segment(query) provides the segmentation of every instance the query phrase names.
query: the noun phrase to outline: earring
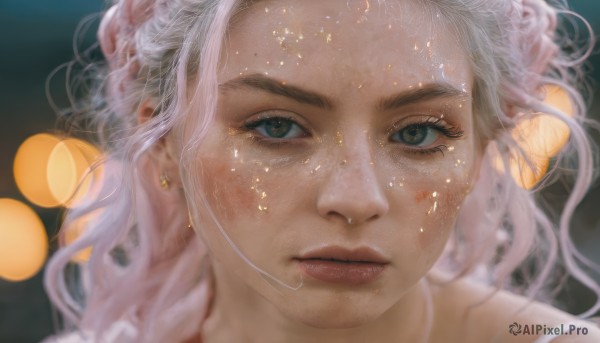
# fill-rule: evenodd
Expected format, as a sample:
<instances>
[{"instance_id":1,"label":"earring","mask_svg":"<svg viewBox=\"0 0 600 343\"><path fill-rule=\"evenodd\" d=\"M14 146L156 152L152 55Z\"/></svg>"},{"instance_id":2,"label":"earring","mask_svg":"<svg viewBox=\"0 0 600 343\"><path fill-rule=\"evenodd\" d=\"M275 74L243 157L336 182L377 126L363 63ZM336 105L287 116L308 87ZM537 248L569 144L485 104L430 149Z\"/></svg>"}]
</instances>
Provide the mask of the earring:
<instances>
[{"instance_id":1,"label":"earring","mask_svg":"<svg viewBox=\"0 0 600 343\"><path fill-rule=\"evenodd\" d=\"M165 189L165 190L169 188L170 186L170 180L168 176L164 173L160 175L159 180L161 188Z\"/></svg>"}]
</instances>

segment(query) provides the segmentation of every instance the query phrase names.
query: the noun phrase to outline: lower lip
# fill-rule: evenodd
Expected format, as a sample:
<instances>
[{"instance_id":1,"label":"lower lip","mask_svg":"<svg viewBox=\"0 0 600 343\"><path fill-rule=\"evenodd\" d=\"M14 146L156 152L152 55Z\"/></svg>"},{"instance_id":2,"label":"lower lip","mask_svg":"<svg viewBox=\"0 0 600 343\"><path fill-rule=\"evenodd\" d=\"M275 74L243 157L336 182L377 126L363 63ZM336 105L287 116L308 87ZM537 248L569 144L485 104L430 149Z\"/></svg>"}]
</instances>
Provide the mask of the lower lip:
<instances>
[{"instance_id":1,"label":"lower lip","mask_svg":"<svg viewBox=\"0 0 600 343\"><path fill-rule=\"evenodd\" d=\"M351 285L357 285L369 283L375 281L383 272L386 265L379 263L356 262L346 263L326 260L310 259L304 260L297 260L301 269L308 275L318 280L326 282Z\"/></svg>"}]
</instances>

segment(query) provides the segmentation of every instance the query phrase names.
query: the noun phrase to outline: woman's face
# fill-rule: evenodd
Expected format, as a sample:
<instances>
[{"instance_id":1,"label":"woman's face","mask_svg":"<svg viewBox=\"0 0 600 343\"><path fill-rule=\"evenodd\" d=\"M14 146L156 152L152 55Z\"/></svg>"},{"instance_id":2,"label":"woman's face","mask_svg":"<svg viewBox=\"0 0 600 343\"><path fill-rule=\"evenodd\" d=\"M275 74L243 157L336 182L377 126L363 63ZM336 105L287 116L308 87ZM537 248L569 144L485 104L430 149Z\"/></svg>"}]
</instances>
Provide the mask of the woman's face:
<instances>
[{"instance_id":1,"label":"woman's face","mask_svg":"<svg viewBox=\"0 0 600 343\"><path fill-rule=\"evenodd\" d=\"M221 62L217 117L198 153L197 165L201 186L214 218L203 205L193 209L196 229L210 248L218 283L226 280L245 285L268 300L284 315L318 327L348 327L376 318L393 305L428 272L444 247L460 207L476 175L478 152L473 125L472 99L473 77L468 61L450 27L437 12L410 1L388 1L380 6L377 1L304 1L282 0L257 2L239 14L232 23ZM275 279L261 276L231 246L218 229L222 229L243 256ZM302 286L293 292L273 279L291 287Z\"/></svg>"}]
</instances>

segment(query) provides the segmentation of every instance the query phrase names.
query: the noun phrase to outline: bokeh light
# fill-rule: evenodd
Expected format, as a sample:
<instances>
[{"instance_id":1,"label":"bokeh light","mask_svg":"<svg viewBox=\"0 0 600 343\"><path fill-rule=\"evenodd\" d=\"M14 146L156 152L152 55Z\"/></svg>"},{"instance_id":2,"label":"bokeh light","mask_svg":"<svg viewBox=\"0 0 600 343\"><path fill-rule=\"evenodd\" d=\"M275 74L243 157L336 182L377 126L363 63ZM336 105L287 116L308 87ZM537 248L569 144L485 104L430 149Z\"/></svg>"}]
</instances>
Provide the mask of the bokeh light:
<instances>
[{"instance_id":1,"label":"bokeh light","mask_svg":"<svg viewBox=\"0 0 600 343\"><path fill-rule=\"evenodd\" d=\"M53 196L61 205L69 207L75 206L76 204L91 192L96 189L102 174L102 168L98 168L92 169L94 162L98 160L100 156L100 151L93 146L81 140L69 138L61 141L55 146L50 155L48 160L47 173L48 186Z\"/></svg>"},{"instance_id":2,"label":"bokeh light","mask_svg":"<svg viewBox=\"0 0 600 343\"><path fill-rule=\"evenodd\" d=\"M34 211L26 205L16 200L4 198L0 199L0 277L10 281L21 281L29 278L37 273L44 263L48 252L48 244L46 232L40 219Z\"/></svg>"},{"instance_id":3,"label":"bokeh light","mask_svg":"<svg viewBox=\"0 0 600 343\"><path fill-rule=\"evenodd\" d=\"M89 222L97 218L100 214L102 210L101 209L97 209L70 222L68 226L63 226L62 230L64 230L63 233L62 242L64 245L68 245L72 243L78 239L84 232ZM86 247L73 256L72 261L74 262L83 263L88 261L91 255L92 251L92 247Z\"/></svg>"},{"instance_id":4,"label":"bokeh light","mask_svg":"<svg viewBox=\"0 0 600 343\"><path fill-rule=\"evenodd\" d=\"M74 138L63 139L47 134L37 134L27 139L18 149L14 164L14 173L17 186L28 200L41 207L48 207L65 206L70 207L86 195L96 184L102 173L101 168L90 169L93 164L100 156L99 150L85 142Z\"/></svg>"},{"instance_id":5,"label":"bokeh light","mask_svg":"<svg viewBox=\"0 0 600 343\"><path fill-rule=\"evenodd\" d=\"M544 113L539 113L534 116L521 120L513 129L511 134L522 151L522 153L516 149L510 151L509 164L509 170L515 182L525 189L531 189L543 178L549 167L551 158L557 155L568 141L570 135L570 131L567 125L559 119ZM569 116L573 117L573 105L566 91L556 85L546 85L543 90L545 95L544 102L548 105L557 109ZM495 168L503 173L503 163L499 154L494 160Z\"/></svg>"},{"instance_id":6,"label":"bokeh light","mask_svg":"<svg viewBox=\"0 0 600 343\"><path fill-rule=\"evenodd\" d=\"M14 175L17 186L23 195L31 202L42 207L54 207L60 204L54 196L48 186L47 173L48 160L52 151L60 141L57 137L49 134L37 134L30 137L22 143L17 152L14 162Z\"/></svg>"}]
</instances>

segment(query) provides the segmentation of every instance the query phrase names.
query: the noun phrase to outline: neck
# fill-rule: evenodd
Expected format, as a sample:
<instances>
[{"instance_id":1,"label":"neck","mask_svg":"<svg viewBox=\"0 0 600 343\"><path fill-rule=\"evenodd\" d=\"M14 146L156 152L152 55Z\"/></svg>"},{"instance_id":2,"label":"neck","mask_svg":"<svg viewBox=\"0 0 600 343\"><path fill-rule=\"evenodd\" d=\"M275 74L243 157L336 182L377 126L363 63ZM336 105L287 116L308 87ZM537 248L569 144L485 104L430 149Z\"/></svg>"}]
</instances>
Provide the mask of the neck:
<instances>
[{"instance_id":1,"label":"neck","mask_svg":"<svg viewBox=\"0 0 600 343\"><path fill-rule=\"evenodd\" d=\"M287 317L271 303L235 276L224 271L215 264L215 295L211 312L204 325L203 334L203 343L232 342L259 342L263 343L278 342L318 342L347 343L371 341L376 342L406 341L417 342L426 342L431 328L427 325L434 321L430 316L427 300L428 291L425 285L425 279L408 290L403 297L380 316L374 320L352 328L337 329L326 329L313 327Z\"/></svg>"}]
</instances>

